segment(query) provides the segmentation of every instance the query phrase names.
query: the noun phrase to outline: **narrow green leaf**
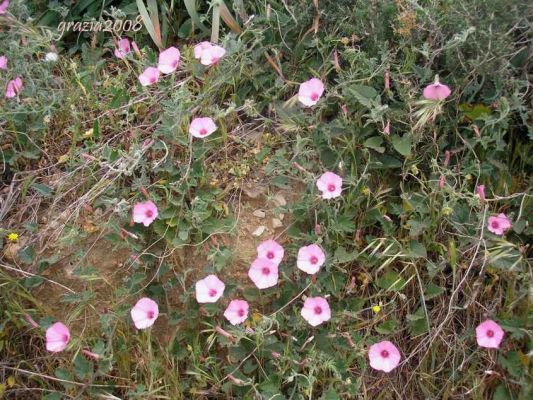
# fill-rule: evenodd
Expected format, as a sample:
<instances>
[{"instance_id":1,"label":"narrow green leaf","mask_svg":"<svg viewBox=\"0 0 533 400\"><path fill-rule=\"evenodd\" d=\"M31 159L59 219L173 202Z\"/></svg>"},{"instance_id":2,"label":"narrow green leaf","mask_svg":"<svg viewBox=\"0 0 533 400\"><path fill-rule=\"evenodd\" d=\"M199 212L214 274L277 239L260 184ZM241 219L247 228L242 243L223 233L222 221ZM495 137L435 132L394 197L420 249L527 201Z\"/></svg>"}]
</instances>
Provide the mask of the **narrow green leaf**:
<instances>
[{"instance_id":1,"label":"narrow green leaf","mask_svg":"<svg viewBox=\"0 0 533 400\"><path fill-rule=\"evenodd\" d=\"M184 3L188 13L191 19L195 26L201 29L202 31L206 32L210 31L208 29L201 21L196 10L196 1L194 0L184 0Z\"/></svg>"},{"instance_id":2,"label":"narrow green leaf","mask_svg":"<svg viewBox=\"0 0 533 400\"><path fill-rule=\"evenodd\" d=\"M149 34L152 39L157 46L162 50L162 44L160 38L160 32L158 35L146 8L144 4L143 0L136 0L137 6L142 19Z\"/></svg>"}]
</instances>

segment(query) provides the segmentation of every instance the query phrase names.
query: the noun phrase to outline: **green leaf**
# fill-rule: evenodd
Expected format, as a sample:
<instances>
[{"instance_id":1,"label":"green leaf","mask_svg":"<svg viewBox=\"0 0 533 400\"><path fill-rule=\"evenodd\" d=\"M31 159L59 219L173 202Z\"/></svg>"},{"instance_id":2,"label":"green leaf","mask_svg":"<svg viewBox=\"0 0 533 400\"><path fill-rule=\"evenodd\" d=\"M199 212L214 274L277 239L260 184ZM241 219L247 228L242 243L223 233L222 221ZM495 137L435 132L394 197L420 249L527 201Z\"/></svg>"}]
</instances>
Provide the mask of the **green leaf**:
<instances>
[{"instance_id":1,"label":"green leaf","mask_svg":"<svg viewBox=\"0 0 533 400\"><path fill-rule=\"evenodd\" d=\"M320 399L323 400L341 400L341 398L338 394L334 389L330 388L325 392L324 393Z\"/></svg>"},{"instance_id":2,"label":"green leaf","mask_svg":"<svg viewBox=\"0 0 533 400\"><path fill-rule=\"evenodd\" d=\"M344 247L340 246L336 250L334 254L334 258L337 262L342 263L347 263L353 261L357 258L358 254L358 252L357 251L347 252L347 251Z\"/></svg>"},{"instance_id":3,"label":"green leaf","mask_svg":"<svg viewBox=\"0 0 533 400\"><path fill-rule=\"evenodd\" d=\"M381 145L384 139L380 136L375 136L368 139L364 142L364 146L368 148L370 148L378 152L379 153L383 153L386 149Z\"/></svg>"},{"instance_id":4,"label":"green leaf","mask_svg":"<svg viewBox=\"0 0 533 400\"><path fill-rule=\"evenodd\" d=\"M366 107L371 108L376 105L375 100L379 93L372 87L363 85L353 85L348 88L348 92L360 103Z\"/></svg>"},{"instance_id":5,"label":"green leaf","mask_svg":"<svg viewBox=\"0 0 533 400\"><path fill-rule=\"evenodd\" d=\"M412 144L411 137L405 133L403 137L396 135L391 136L391 141L393 146L396 151L405 157L409 157L411 154L411 148Z\"/></svg>"},{"instance_id":6,"label":"green leaf","mask_svg":"<svg viewBox=\"0 0 533 400\"><path fill-rule=\"evenodd\" d=\"M427 251L424 245L418 241L412 240L410 243L410 256L414 258L427 258Z\"/></svg>"},{"instance_id":7,"label":"green leaf","mask_svg":"<svg viewBox=\"0 0 533 400\"><path fill-rule=\"evenodd\" d=\"M388 271L377 280L377 285L382 289L390 291L399 291L405 287L406 282L397 272L393 271Z\"/></svg>"},{"instance_id":8,"label":"green leaf","mask_svg":"<svg viewBox=\"0 0 533 400\"><path fill-rule=\"evenodd\" d=\"M30 187L37 191L40 195L47 198L51 196L52 192L52 188L46 185L37 183L33 183Z\"/></svg>"},{"instance_id":9,"label":"green leaf","mask_svg":"<svg viewBox=\"0 0 533 400\"><path fill-rule=\"evenodd\" d=\"M426 285L425 290L425 295L424 295L426 300L429 300L438 296L444 293L445 289L442 288L431 283L430 283Z\"/></svg>"},{"instance_id":10,"label":"green leaf","mask_svg":"<svg viewBox=\"0 0 533 400\"><path fill-rule=\"evenodd\" d=\"M408 321L411 337L415 337L425 333L429 330L428 320L427 319L423 307L421 307L413 314L409 314L405 317Z\"/></svg>"},{"instance_id":11,"label":"green leaf","mask_svg":"<svg viewBox=\"0 0 533 400\"><path fill-rule=\"evenodd\" d=\"M375 328L378 333L383 334L390 334L396 331L397 327L397 321L394 319L383 322L383 323L380 324Z\"/></svg>"},{"instance_id":12,"label":"green leaf","mask_svg":"<svg viewBox=\"0 0 533 400\"><path fill-rule=\"evenodd\" d=\"M93 373L93 364L80 354L78 354L75 359L74 362L75 372L77 377L82 380L87 379L91 377Z\"/></svg>"},{"instance_id":13,"label":"green leaf","mask_svg":"<svg viewBox=\"0 0 533 400\"><path fill-rule=\"evenodd\" d=\"M32 264L35 257L35 252L34 248L30 245L23 248L18 252L18 256L21 262L25 264Z\"/></svg>"},{"instance_id":14,"label":"green leaf","mask_svg":"<svg viewBox=\"0 0 533 400\"><path fill-rule=\"evenodd\" d=\"M24 287L29 288L37 287L38 286L44 282L44 280L42 277L38 276L31 276L33 277L24 278L22 282Z\"/></svg>"},{"instance_id":15,"label":"green leaf","mask_svg":"<svg viewBox=\"0 0 533 400\"><path fill-rule=\"evenodd\" d=\"M504 354L500 354L498 358L498 364L503 367L508 371L510 375L516 378L520 378L525 372L525 366L521 360L520 353L517 351L510 351Z\"/></svg>"},{"instance_id":16,"label":"green leaf","mask_svg":"<svg viewBox=\"0 0 533 400\"><path fill-rule=\"evenodd\" d=\"M493 396L492 400L512 400L511 394L509 392L505 386L506 385L500 384L496 389L493 395Z\"/></svg>"},{"instance_id":17,"label":"green leaf","mask_svg":"<svg viewBox=\"0 0 533 400\"><path fill-rule=\"evenodd\" d=\"M69 370L60 367L55 370L55 376L60 379L64 381L73 381L74 379ZM62 385L66 387L67 388L71 388L76 386L68 383L62 382Z\"/></svg>"}]
</instances>

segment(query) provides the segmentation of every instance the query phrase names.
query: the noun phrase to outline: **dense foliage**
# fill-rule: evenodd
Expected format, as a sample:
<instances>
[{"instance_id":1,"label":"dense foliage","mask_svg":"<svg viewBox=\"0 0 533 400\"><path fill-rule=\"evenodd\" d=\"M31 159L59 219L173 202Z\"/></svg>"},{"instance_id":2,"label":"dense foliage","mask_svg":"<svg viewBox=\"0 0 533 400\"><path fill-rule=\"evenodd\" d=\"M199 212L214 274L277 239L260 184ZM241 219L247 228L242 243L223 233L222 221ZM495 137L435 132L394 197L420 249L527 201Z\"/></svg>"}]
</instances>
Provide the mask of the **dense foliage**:
<instances>
[{"instance_id":1,"label":"dense foliage","mask_svg":"<svg viewBox=\"0 0 533 400\"><path fill-rule=\"evenodd\" d=\"M156 2L160 36L146 28L136 32L66 34L58 41L56 27L62 20L83 21L100 18L106 10L110 18L136 19L139 1L82 1L72 8L66 2L12 1L7 15L0 16L0 55L7 55L9 69L0 73L0 86L21 75L25 86L16 99L0 98L0 153L3 167L0 194L0 313L1 391L9 398L106 398L423 399L524 399L532 397L531 230L532 222L531 181L533 124L531 118L531 7L522 0L424 1L280 1L234 1L229 10L238 28L217 16L219 2ZM277 286L258 291L246 274L260 241L273 237L286 248ZM182 52L178 70L146 88L136 79L146 67L156 64L160 48L175 46ZM396 343L402 355L402 365L388 375L368 367L367 347L383 339ZM144 295L158 301L161 316L151 330L136 331L129 316L131 307ZM327 261L319 273L310 277L295 267L298 249L313 242L322 246ZM327 297L333 315L328 322L313 328L299 315L304 299L315 296ZM224 298L214 304L199 304L194 297L195 281L215 273L226 283ZM220 32L220 44L228 51L217 65L207 68L194 59L193 45ZM500 322L506 336L499 351L476 346L475 326L487 318ZM73 337L65 353L45 353L43 332L58 319L68 324ZM323 80L326 92L315 106L307 109L297 102L298 86L313 76ZM342 197L326 201L319 196L315 180L327 170L343 177ZM132 206L147 197L157 204L159 216L150 227L131 223ZM249 302L251 314L244 324L232 327L223 317L225 305L236 297ZM202 141L189 136L189 124L194 116L209 116L217 123L217 132ZM421 92L436 76L453 90L450 97L440 102L424 100ZM487 230L488 217L504 212L513 223L504 236ZM138 42L140 52L119 60L113 54L119 36ZM58 62L42 61L53 44L59 53ZM478 185L485 185L486 200L479 198ZM29 316L40 326L32 329Z\"/></svg>"}]
</instances>

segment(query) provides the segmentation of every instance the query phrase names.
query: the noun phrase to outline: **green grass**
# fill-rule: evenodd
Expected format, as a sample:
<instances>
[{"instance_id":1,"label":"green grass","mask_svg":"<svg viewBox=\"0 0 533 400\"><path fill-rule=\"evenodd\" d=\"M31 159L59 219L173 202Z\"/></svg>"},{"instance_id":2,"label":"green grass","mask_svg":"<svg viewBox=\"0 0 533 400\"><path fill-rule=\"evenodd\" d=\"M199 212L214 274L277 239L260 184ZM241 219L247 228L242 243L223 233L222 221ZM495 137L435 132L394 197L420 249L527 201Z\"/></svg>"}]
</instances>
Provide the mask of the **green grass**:
<instances>
[{"instance_id":1,"label":"green grass","mask_svg":"<svg viewBox=\"0 0 533 400\"><path fill-rule=\"evenodd\" d=\"M146 30L133 35L143 55L115 60L111 34L68 36L56 43L61 58L57 64L41 62L51 43L51 36L34 22L54 24L59 16L38 2L12 1L9 17L0 18L0 55L9 56L9 70L0 74L0 87L17 74L24 76L24 90L17 100L0 99L0 314L0 391L6 398L105 399L529 399L532 393L531 200L531 25L526 1L318 1L318 12L311 1L281 2L243 2L250 22L235 13L243 32L232 32L222 21L219 39L228 52L217 67L204 70L193 57L192 46L212 33L192 32L190 13L180 2L161 2L159 12L163 40L180 48L182 59L178 71L146 89L136 79L145 67L157 63L157 50ZM258 243L272 236L285 246L279 285L259 292L246 275ZM382 340L394 341L402 353L402 365L389 374L372 370L368 364L368 346ZM224 296L217 304L200 306L194 298L194 282L214 272L227 284ZM143 295L157 300L161 314L153 329L136 331L128 311ZM299 315L305 296L328 296L333 319L313 329ZM295 268L298 248L316 242L326 251L327 262L314 279ZM499 351L477 347L474 328L487 317L498 321L507 334ZM58 319L71 327L72 339L67 350L54 355L44 350L44 331ZM295 98L299 84L315 75L325 82L326 92L315 108L303 109ZM144 189L159 207L160 217L148 228L130 223L132 204L144 200ZM326 201L317 196L316 179L327 169L344 177L342 198ZM250 303L250 316L245 324L234 328L222 316L228 300L242 297ZM439 106L420 100L422 89L437 75L452 88L452 95ZM189 141L188 128L191 116L211 116L219 129L205 141ZM504 212L514 225L503 238L486 231L487 217ZM85 10L70 9L67 18L89 19L100 15L100 1ZM201 21L210 29L212 12L207 3L197 2ZM118 2L128 17L137 15L135 2ZM487 201L481 203L475 191L478 184L486 185ZM259 239L251 233L262 224L269 228ZM272 218L281 219L282 228L272 229ZM7 240L12 231L20 236L16 243ZM385 73L390 74L391 88L385 90ZM27 320L28 314L40 325L35 329ZM266 211L263 219L252 214L257 209ZM83 350L98 354L98 360L84 355ZM388 120L392 134L382 134Z\"/></svg>"}]
</instances>

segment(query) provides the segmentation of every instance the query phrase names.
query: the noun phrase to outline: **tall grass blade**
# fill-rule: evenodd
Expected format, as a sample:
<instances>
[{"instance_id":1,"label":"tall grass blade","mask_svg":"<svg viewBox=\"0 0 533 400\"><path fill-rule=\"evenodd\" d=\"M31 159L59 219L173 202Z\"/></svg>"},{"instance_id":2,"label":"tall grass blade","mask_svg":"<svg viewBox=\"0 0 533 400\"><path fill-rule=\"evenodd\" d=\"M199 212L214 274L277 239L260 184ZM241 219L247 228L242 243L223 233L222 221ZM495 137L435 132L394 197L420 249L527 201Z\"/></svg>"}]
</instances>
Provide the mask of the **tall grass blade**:
<instances>
[{"instance_id":1,"label":"tall grass blade","mask_svg":"<svg viewBox=\"0 0 533 400\"><path fill-rule=\"evenodd\" d=\"M159 26L159 22L157 22L157 31L144 4L143 0L136 0L137 6L142 19L149 34L152 39L157 46L161 49L163 48L161 40L161 35ZM149 6L152 1L153 0L149 0ZM157 9L157 4L156 7Z\"/></svg>"},{"instance_id":2,"label":"tall grass blade","mask_svg":"<svg viewBox=\"0 0 533 400\"><path fill-rule=\"evenodd\" d=\"M233 32L237 33L241 33L242 29L235 19L223 0L220 0L220 15L226 24Z\"/></svg>"},{"instance_id":3,"label":"tall grass blade","mask_svg":"<svg viewBox=\"0 0 533 400\"><path fill-rule=\"evenodd\" d=\"M194 0L184 0L184 3L188 13L194 25L199 28L204 32L209 32L208 28L202 23L196 10L196 1Z\"/></svg>"}]
</instances>

